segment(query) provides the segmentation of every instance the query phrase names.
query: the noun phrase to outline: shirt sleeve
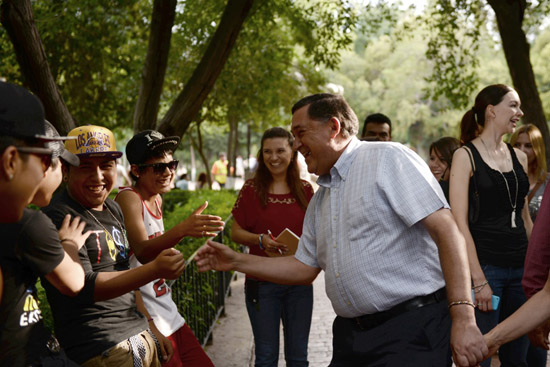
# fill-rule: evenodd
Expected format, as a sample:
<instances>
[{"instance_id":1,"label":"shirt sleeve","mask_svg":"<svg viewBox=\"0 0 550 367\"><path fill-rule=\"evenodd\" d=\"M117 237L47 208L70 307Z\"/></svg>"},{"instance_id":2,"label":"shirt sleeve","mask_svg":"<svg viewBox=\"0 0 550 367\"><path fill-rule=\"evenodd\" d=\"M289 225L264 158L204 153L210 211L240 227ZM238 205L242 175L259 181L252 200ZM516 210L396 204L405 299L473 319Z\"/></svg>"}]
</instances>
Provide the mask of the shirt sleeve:
<instances>
[{"instance_id":1,"label":"shirt sleeve","mask_svg":"<svg viewBox=\"0 0 550 367\"><path fill-rule=\"evenodd\" d=\"M97 275L93 270L87 251L87 245L91 244L91 241L97 241L96 234L92 233L87 239L84 246L81 247L79 251L79 258L85 274L85 283L83 288L75 298L80 302L85 304L94 302L95 282ZM79 215L68 207L64 205L54 206L50 205L43 210L57 228L61 227L62 221L67 214L70 214L72 218Z\"/></svg>"},{"instance_id":2,"label":"shirt sleeve","mask_svg":"<svg viewBox=\"0 0 550 367\"><path fill-rule=\"evenodd\" d=\"M315 196L311 201L306 212L303 225L303 228L295 258L306 265L317 268L320 268L317 258L316 236L315 223L315 204L316 201Z\"/></svg>"},{"instance_id":3,"label":"shirt sleeve","mask_svg":"<svg viewBox=\"0 0 550 367\"><path fill-rule=\"evenodd\" d=\"M249 213L250 209L248 204L252 202L255 198L253 197L254 193L254 188L251 180L247 180L241 189L233 207L232 212L233 217L242 228L248 230L249 226L249 222L247 218L247 213Z\"/></svg>"},{"instance_id":4,"label":"shirt sleeve","mask_svg":"<svg viewBox=\"0 0 550 367\"><path fill-rule=\"evenodd\" d=\"M441 188L426 164L418 155L409 149L403 146L392 146L381 155L383 172L380 182L380 188L385 195L387 201L392 209L403 221L406 225L410 227L434 212L444 207L449 207Z\"/></svg>"},{"instance_id":5,"label":"shirt sleeve","mask_svg":"<svg viewBox=\"0 0 550 367\"><path fill-rule=\"evenodd\" d=\"M65 255L65 252L59 241L58 232L55 226L52 222L46 215L39 211L29 211L29 216L22 228L17 247L18 256L25 263L39 276L43 276L52 272L62 261Z\"/></svg>"},{"instance_id":6,"label":"shirt sleeve","mask_svg":"<svg viewBox=\"0 0 550 367\"><path fill-rule=\"evenodd\" d=\"M547 280L548 274L550 267L550 227L548 224L550 217L550 185L546 186L540 208L532 231L527 250L524 266L524 273L522 281L522 285L526 295L529 298L542 289Z\"/></svg>"}]
</instances>

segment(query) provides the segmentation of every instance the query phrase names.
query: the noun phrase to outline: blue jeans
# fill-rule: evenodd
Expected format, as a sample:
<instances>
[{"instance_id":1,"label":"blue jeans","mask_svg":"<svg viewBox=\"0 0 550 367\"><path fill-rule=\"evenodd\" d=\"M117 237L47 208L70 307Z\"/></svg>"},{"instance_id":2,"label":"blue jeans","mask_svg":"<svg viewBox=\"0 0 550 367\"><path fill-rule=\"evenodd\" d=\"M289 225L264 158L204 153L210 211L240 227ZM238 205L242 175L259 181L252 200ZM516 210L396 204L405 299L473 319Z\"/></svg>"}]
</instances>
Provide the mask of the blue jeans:
<instances>
[{"instance_id":1,"label":"blue jeans","mask_svg":"<svg viewBox=\"0 0 550 367\"><path fill-rule=\"evenodd\" d=\"M247 280L245 288L247 310L251 323L255 341L255 367L277 367L279 354L279 341L280 319L283 323L284 333L284 346L286 365L290 367L308 367L307 355L308 341L311 323L313 300L313 286L295 286L281 285L268 282L259 282ZM255 290L255 284L257 284L257 294ZM256 303L253 298L257 299Z\"/></svg>"},{"instance_id":2,"label":"blue jeans","mask_svg":"<svg viewBox=\"0 0 550 367\"><path fill-rule=\"evenodd\" d=\"M485 264L482 269L494 295L501 297L499 308L496 311L482 312L476 309L476 318L477 324L483 334L485 334L518 309L527 300L521 285L523 273L523 267L517 268L506 268ZM527 336L524 336L502 346L499 350L499 358L501 363L501 367L527 367L526 357L529 341ZM481 367L490 367L491 358L481 363Z\"/></svg>"}]
</instances>

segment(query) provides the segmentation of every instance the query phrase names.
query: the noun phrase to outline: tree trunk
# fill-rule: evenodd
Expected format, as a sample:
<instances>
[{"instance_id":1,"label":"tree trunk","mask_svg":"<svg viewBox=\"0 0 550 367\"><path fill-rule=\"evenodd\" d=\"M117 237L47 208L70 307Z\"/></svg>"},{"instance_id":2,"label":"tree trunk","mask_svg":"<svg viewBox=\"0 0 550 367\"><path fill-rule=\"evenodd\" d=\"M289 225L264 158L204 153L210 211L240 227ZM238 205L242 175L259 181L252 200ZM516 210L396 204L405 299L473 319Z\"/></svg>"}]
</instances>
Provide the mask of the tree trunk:
<instances>
[{"instance_id":1,"label":"tree trunk","mask_svg":"<svg viewBox=\"0 0 550 367\"><path fill-rule=\"evenodd\" d=\"M238 140L238 118L234 115L229 114L228 119L229 124L228 145L227 155L228 163L228 172L230 176L235 177L236 159L236 154L235 154L237 147L236 147Z\"/></svg>"},{"instance_id":2,"label":"tree trunk","mask_svg":"<svg viewBox=\"0 0 550 367\"><path fill-rule=\"evenodd\" d=\"M142 75L140 90L138 99L134 113L134 131L135 133L148 129L154 129L156 125L160 99L162 91L170 48L172 29L174 22L177 0L155 0L153 6L153 10L151 22L151 27L148 44L148 49Z\"/></svg>"},{"instance_id":3,"label":"tree trunk","mask_svg":"<svg viewBox=\"0 0 550 367\"><path fill-rule=\"evenodd\" d=\"M200 127L200 123L198 122L196 126L197 126L197 136L198 144L192 137L190 133L190 136L193 147L197 150L205 168L205 172L207 177L209 188L212 188L212 181L209 163L208 160L205 155L203 149L203 145L201 132Z\"/></svg>"},{"instance_id":4,"label":"tree trunk","mask_svg":"<svg viewBox=\"0 0 550 367\"><path fill-rule=\"evenodd\" d=\"M546 147L550 147L550 135L535 79L530 59L529 46L525 34L522 29L522 25L526 4L526 0L488 0L488 2L495 12L498 26L502 41L503 48L514 86L520 97L524 114L523 121L526 123L531 123L537 126L540 130L543 136ZM546 149L546 158L550 165L550 149Z\"/></svg>"},{"instance_id":5,"label":"tree trunk","mask_svg":"<svg viewBox=\"0 0 550 367\"><path fill-rule=\"evenodd\" d=\"M228 0L227 4L217 29L209 43L207 50L187 83L159 124L158 130L165 135L182 136L198 113L203 102L208 95L227 60L245 20L255 0Z\"/></svg>"},{"instance_id":6,"label":"tree trunk","mask_svg":"<svg viewBox=\"0 0 550 367\"><path fill-rule=\"evenodd\" d=\"M43 45L35 23L31 4L29 0L3 0L0 11L0 20L11 40L26 86L39 97L44 107L46 117L56 128L61 135L65 135L76 126L59 91L47 61Z\"/></svg>"}]
</instances>

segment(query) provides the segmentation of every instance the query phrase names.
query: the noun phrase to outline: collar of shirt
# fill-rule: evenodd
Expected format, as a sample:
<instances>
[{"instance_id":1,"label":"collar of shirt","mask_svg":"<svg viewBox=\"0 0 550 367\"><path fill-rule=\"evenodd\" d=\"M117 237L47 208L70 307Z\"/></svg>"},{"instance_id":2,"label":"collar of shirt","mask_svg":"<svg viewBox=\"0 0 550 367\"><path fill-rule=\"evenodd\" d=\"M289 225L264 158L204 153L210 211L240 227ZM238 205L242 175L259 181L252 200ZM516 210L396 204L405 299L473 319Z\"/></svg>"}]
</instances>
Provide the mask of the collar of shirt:
<instances>
[{"instance_id":1,"label":"collar of shirt","mask_svg":"<svg viewBox=\"0 0 550 367\"><path fill-rule=\"evenodd\" d=\"M355 137L353 137L342 154L341 155L330 171L330 174L326 174L319 177L317 181L317 184L324 187L329 188L331 187L332 177L339 177L340 179L345 181L348 172L350 167L353 162L353 154L356 149L360 146L361 142Z\"/></svg>"}]
</instances>

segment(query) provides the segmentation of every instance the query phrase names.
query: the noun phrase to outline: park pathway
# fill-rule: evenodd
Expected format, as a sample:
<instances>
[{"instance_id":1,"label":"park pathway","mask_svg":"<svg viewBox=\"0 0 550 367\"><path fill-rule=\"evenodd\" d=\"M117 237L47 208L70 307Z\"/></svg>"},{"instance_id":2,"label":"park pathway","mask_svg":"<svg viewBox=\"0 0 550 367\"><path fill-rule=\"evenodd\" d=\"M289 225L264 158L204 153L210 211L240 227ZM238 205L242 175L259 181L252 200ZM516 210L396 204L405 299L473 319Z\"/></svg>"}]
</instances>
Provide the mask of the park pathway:
<instances>
[{"instance_id":1,"label":"park pathway","mask_svg":"<svg viewBox=\"0 0 550 367\"><path fill-rule=\"evenodd\" d=\"M246 310L244 296L244 274L238 273L237 279L231 283L232 295L226 302L226 315L220 319L213 331L213 344L206 347L206 351L216 367L252 367L254 363L254 346L252 332ZM314 305L308 351L308 358L310 362L310 367L326 367L330 363L332 352L332 325L335 315L329 300L326 295L324 287L324 276L322 272L314 282ZM279 367L285 367L283 345L281 340Z\"/></svg>"}]
</instances>

